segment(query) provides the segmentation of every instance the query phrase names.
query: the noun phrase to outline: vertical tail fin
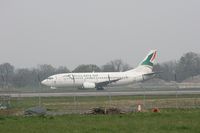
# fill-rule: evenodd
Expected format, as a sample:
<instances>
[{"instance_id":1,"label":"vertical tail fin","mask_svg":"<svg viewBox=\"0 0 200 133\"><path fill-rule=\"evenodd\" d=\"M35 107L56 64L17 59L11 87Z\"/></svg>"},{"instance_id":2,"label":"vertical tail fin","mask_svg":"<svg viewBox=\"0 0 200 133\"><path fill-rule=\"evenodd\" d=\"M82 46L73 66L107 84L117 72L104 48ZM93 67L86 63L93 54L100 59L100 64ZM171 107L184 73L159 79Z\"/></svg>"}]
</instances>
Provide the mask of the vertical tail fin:
<instances>
[{"instance_id":1,"label":"vertical tail fin","mask_svg":"<svg viewBox=\"0 0 200 133\"><path fill-rule=\"evenodd\" d=\"M141 63L139 65L137 68L127 71L128 72L136 72L151 73L152 72L154 63L157 55L157 50L151 50Z\"/></svg>"},{"instance_id":2,"label":"vertical tail fin","mask_svg":"<svg viewBox=\"0 0 200 133\"><path fill-rule=\"evenodd\" d=\"M147 56L145 58L140 64L139 66L144 66L153 67L157 54L157 50L151 50Z\"/></svg>"}]
</instances>

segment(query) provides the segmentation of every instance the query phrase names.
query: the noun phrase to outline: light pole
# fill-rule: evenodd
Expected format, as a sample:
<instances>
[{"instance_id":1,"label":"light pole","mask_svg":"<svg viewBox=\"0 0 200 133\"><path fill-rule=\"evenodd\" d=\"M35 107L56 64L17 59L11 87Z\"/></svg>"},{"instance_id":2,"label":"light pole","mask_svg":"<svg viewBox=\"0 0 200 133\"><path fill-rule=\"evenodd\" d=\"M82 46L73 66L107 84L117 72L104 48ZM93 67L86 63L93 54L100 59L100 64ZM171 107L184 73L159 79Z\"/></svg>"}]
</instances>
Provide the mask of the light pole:
<instances>
[{"instance_id":1,"label":"light pole","mask_svg":"<svg viewBox=\"0 0 200 133\"><path fill-rule=\"evenodd\" d=\"M41 97L40 92L41 94L41 87L42 89L41 85L40 81L41 82L39 73L38 73L37 77L38 79L38 84L39 90L38 94L39 92L38 99L38 106L41 107Z\"/></svg>"},{"instance_id":2,"label":"light pole","mask_svg":"<svg viewBox=\"0 0 200 133\"><path fill-rule=\"evenodd\" d=\"M176 82L174 82L176 90L176 107L178 110L178 93L179 87L177 83L177 76L175 71L174 73L174 81Z\"/></svg>"},{"instance_id":3,"label":"light pole","mask_svg":"<svg viewBox=\"0 0 200 133\"><path fill-rule=\"evenodd\" d=\"M142 88L144 93L143 94L143 105L145 109L146 107L146 91L145 87L142 86L142 83L139 84L141 88L141 90Z\"/></svg>"}]
</instances>

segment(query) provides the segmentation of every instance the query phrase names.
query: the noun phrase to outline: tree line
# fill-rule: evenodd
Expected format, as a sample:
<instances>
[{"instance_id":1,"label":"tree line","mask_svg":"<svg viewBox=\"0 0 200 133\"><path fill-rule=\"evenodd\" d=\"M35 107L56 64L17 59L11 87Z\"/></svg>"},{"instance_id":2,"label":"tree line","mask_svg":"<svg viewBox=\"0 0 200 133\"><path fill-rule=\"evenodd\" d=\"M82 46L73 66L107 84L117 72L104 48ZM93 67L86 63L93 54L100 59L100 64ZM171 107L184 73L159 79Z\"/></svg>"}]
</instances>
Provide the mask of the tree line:
<instances>
[{"instance_id":1,"label":"tree line","mask_svg":"<svg viewBox=\"0 0 200 133\"><path fill-rule=\"evenodd\" d=\"M193 77L199 75L200 75L200 55L196 53L192 52L189 52L185 54L178 60L176 61L170 61L162 63L155 65L154 70L155 71L160 71L162 72L159 77L164 80L167 81L174 81L181 82L188 78Z\"/></svg>"},{"instance_id":2,"label":"tree line","mask_svg":"<svg viewBox=\"0 0 200 133\"><path fill-rule=\"evenodd\" d=\"M100 67L94 64L84 64L80 65L73 70L71 71L66 67L65 66L61 66L56 68L51 65L47 64L38 65L36 68L16 68L12 65L10 63L6 63L0 64L0 87L2 88L15 87L21 88L19 87L38 87L40 84L40 82L49 76L56 74L62 73L79 72L116 72L125 71L131 69L130 65L126 64L122 60L118 59L119 60L115 60L111 61ZM166 81L176 81L181 82L187 78L195 76L200 75L200 55L196 53L190 52L185 54L178 60L176 61L170 61L162 63L156 64L154 67L154 71L159 71L163 72L158 77Z\"/></svg>"},{"instance_id":3,"label":"tree line","mask_svg":"<svg viewBox=\"0 0 200 133\"><path fill-rule=\"evenodd\" d=\"M6 63L0 64L0 87L3 88L14 87L18 88L23 87L39 87L41 81L52 75L62 73L78 72L76 73L83 72L114 72L125 71L130 69L130 66L122 61L123 60L117 59L119 60L114 60L107 63L101 67L98 66L94 64L84 64L80 65L73 70L71 71L66 67L65 66L61 66L57 68L52 66L53 65L45 64L39 65L35 68L16 68L12 65L10 63Z\"/></svg>"}]
</instances>

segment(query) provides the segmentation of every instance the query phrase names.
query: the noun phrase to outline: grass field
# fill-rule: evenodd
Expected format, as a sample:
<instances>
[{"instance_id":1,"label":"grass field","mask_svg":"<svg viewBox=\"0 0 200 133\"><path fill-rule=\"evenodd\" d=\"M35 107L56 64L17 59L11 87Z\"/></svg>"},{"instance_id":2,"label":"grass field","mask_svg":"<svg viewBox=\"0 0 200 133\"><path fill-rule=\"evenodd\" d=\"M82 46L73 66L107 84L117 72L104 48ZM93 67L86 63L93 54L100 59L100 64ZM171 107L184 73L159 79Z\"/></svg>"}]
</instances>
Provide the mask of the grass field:
<instances>
[{"instance_id":1,"label":"grass field","mask_svg":"<svg viewBox=\"0 0 200 133\"><path fill-rule=\"evenodd\" d=\"M125 96L103 97L49 97L41 98L41 105L47 108L51 112L63 112L57 114L69 114L67 115L47 116L27 117L23 116L23 111L29 107L38 106L38 97L32 98L10 98L10 104L11 108L7 110L0 110L0 133L69 133L138 133L200 133L200 111L199 107L200 103L200 95L180 95L177 100L175 98L175 96L146 96L145 99L146 108L144 113L132 113L117 115L81 115L78 113L82 113L93 107L116 107L122 109L130 109L133 111L137 104L140 103L144 104L144 96ZM157 107L161 108L161 113L153 113L147 108L152 108ZM163 109L166 108L172 108L176 107L176 101L180 108L191 108L189 109ZM73 115L70 113L75 113Z\"/></svg>"},{"instance_id":2,"label":"grass field","mask_svg":"<svg viewBox=\"0 0 200 133\"><path fill-rule=\"evenodd\" d=\"M163 110L159 113L153 113L149 112L141 113L134 113L123 115L74 115L52 116L29 117L13 116L0 116L0 133L170 133L200 133L200 109L183 110L169 109L167 110Z\"/></svg>"}]
</instances>

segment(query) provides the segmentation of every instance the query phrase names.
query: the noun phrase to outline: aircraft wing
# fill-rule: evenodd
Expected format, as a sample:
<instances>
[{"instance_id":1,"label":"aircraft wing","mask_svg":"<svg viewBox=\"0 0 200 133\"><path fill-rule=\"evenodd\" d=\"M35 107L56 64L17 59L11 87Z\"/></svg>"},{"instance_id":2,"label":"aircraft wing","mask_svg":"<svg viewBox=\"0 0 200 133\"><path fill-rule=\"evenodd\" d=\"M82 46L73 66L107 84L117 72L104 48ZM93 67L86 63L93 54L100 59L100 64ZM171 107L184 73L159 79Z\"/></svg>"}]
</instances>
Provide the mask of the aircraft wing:
<instances>
[{"instance_id":1,"label":"aircraft wing","mask_svg":"<svg viewBox=\"0 0 200 133\"><path fill-rule=\"evenodd\" d=\"M108 86L110 84L118 81L122 79L120 78L112 80L109 79L108 81L106 81L96 83L96 87L98 88L102 88Z\"/></svg>"}]
</instances>

